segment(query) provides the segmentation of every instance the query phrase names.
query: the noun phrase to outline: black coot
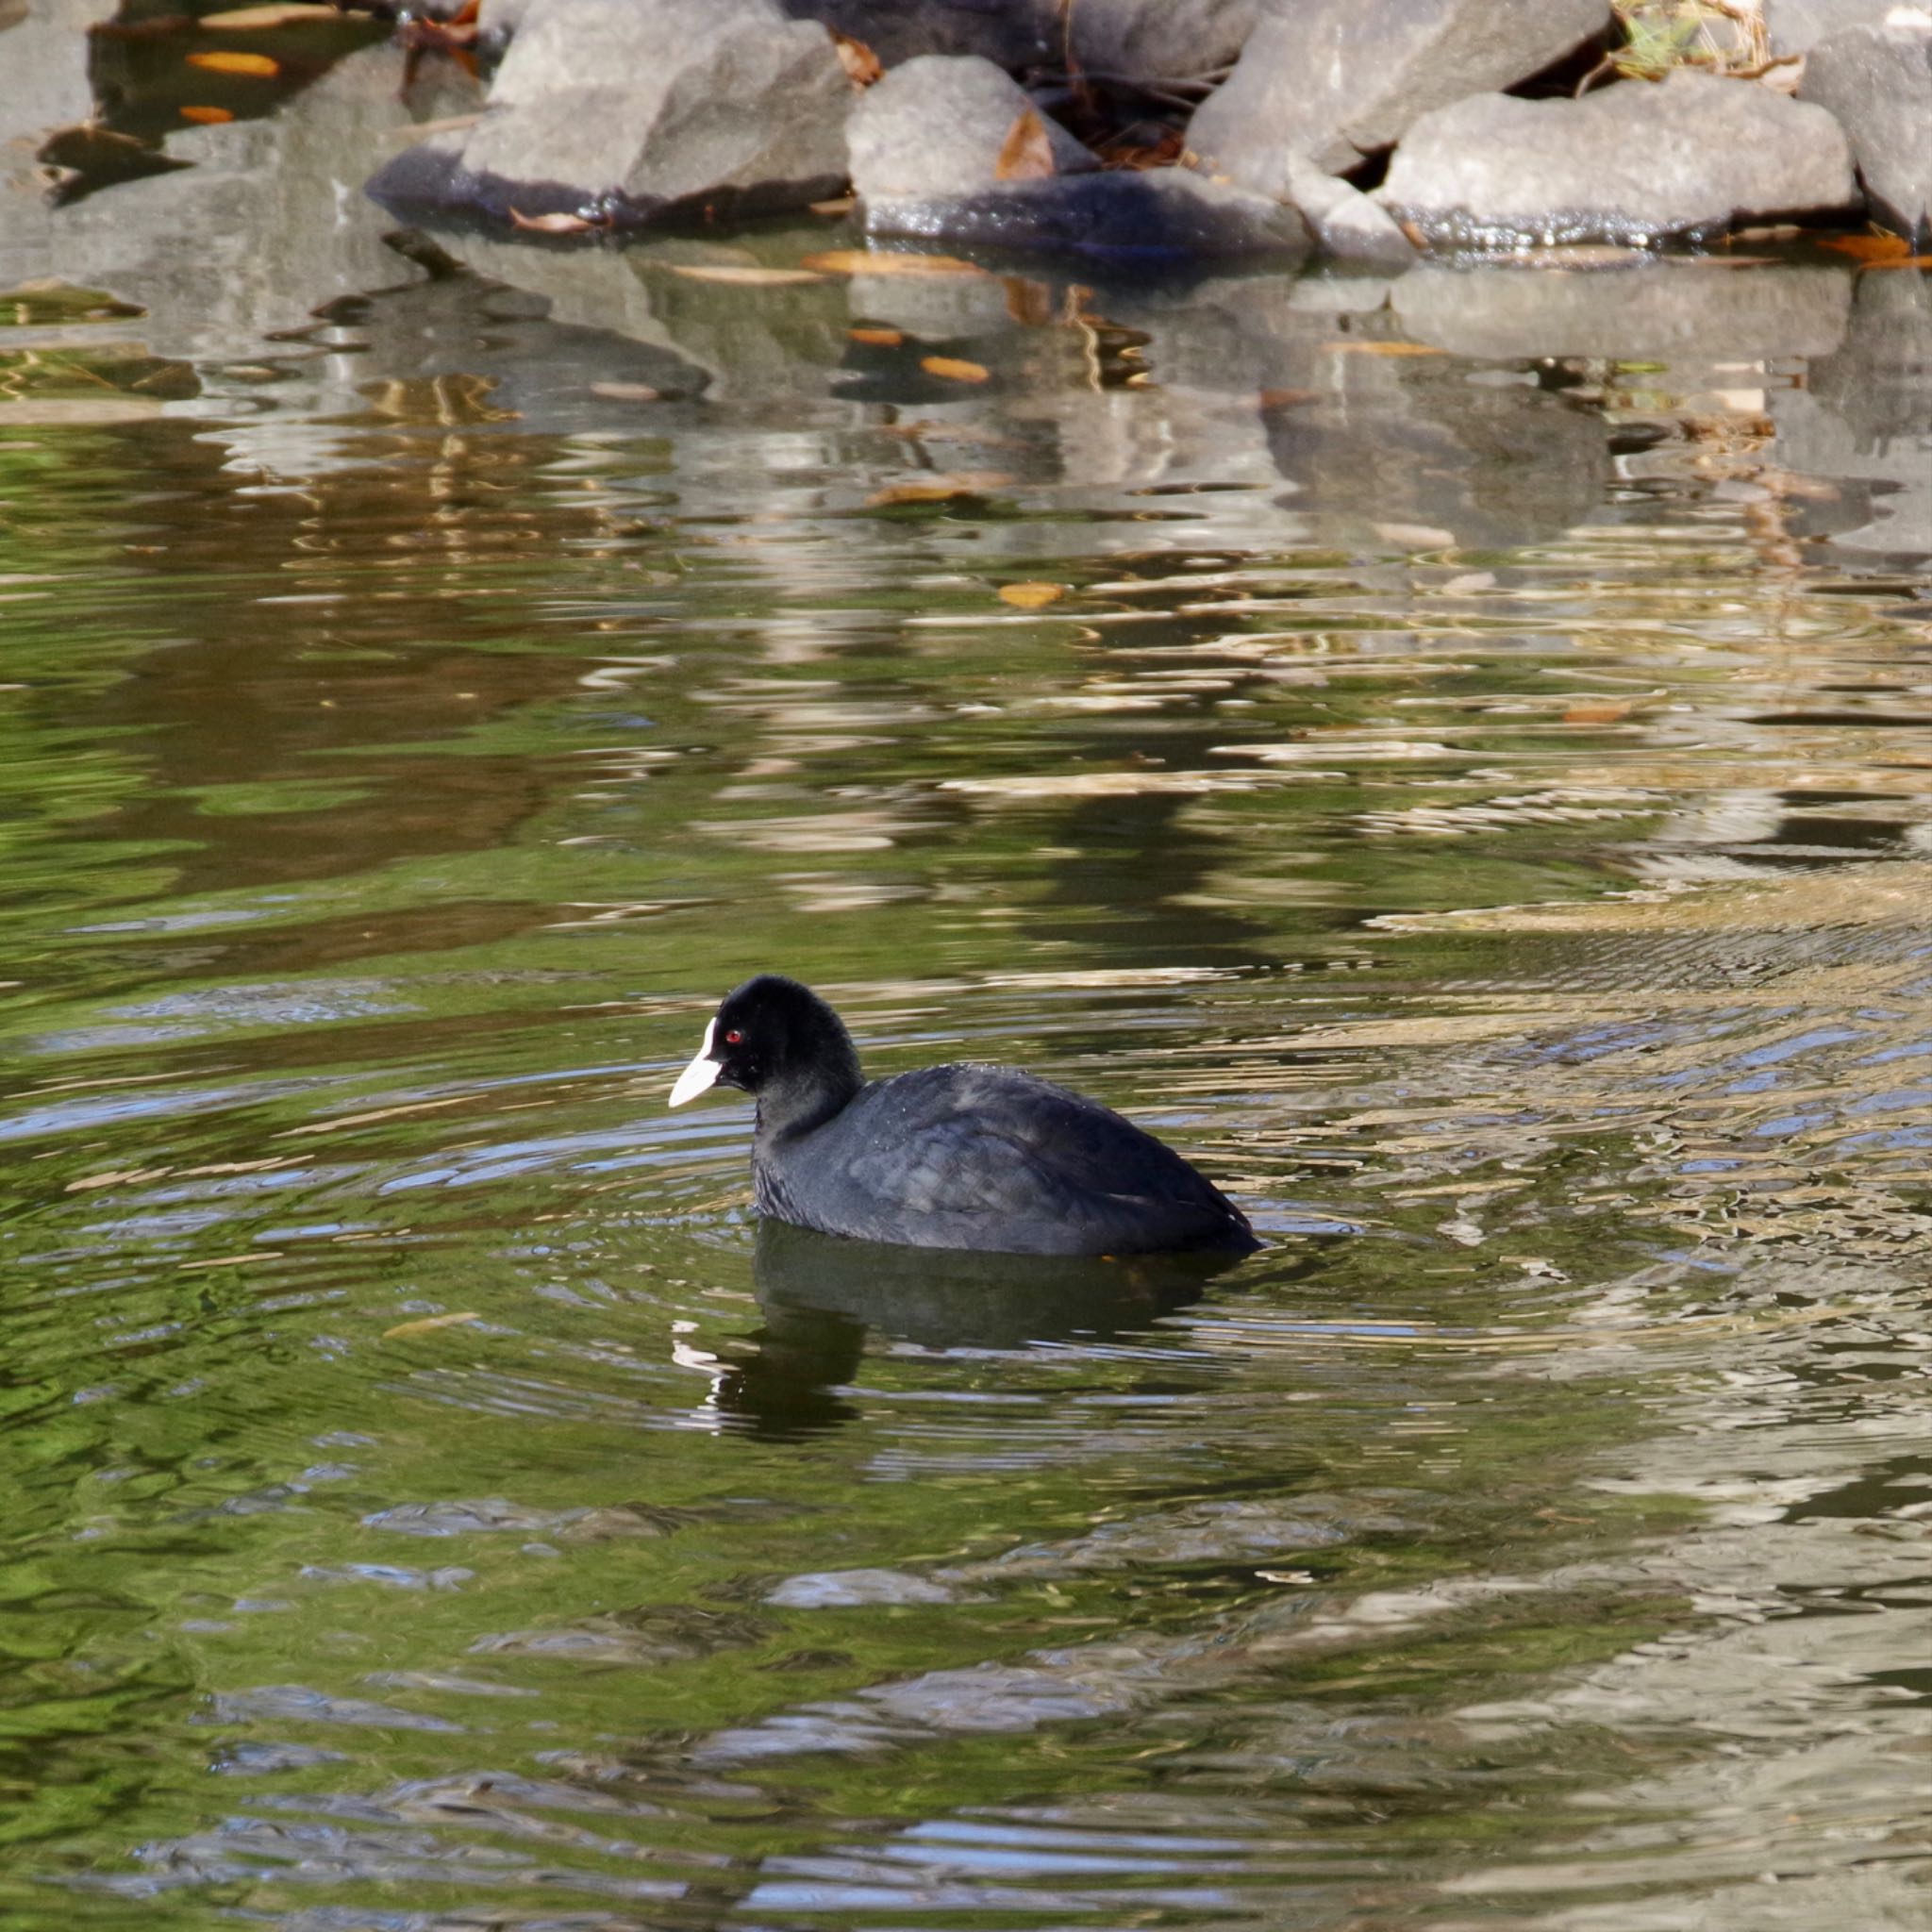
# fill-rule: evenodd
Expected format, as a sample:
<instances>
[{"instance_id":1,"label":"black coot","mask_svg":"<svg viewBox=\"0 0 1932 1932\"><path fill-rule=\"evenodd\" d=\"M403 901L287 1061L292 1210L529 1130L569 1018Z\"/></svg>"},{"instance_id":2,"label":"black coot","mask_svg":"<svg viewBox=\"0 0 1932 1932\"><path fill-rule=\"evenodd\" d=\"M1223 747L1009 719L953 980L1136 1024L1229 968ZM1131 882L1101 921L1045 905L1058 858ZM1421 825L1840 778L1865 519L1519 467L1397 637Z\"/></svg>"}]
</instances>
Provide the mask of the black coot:
<instances>
[{"instance_id":1,"label":"black coot","mask_svg":"<svg viewBox=\"0 0 1932 1932\"><path fill-rule=\"evenodd\" d=\"M716 1084L739 1087L758 1100L753 1156L756 1206L762 1214L827 1233L924 1247L1053 1255L1119 1255L1183 1251L1245 1252L1259 1245L1242 1213L1181 1157L1119 1115L1090 1099L1017 1070L974 1063L945 1064L867 1083L845 1025L808 987L783 976L760 974L728 995L707 1028L702 1048L671 1090L671 1105L680 1105Z\"/></svg>"}]
</instances>

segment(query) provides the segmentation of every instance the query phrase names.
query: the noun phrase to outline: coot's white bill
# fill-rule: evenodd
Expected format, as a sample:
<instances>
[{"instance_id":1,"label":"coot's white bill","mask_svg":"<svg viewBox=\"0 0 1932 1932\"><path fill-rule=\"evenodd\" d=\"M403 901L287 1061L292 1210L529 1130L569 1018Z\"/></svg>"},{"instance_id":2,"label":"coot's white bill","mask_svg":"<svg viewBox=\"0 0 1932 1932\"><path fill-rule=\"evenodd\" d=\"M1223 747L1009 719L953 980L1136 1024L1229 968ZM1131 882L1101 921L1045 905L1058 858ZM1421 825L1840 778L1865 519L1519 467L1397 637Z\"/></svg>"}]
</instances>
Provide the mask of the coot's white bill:
<instances>
[{"instance_id":1,"label":"coot's white bill","mask_svg":"<svg viewBox=\"0 0 1932 1932\"><path fill-rule=\"evenodd\" d=\"M690 1101L714 1085L723 1070L720 1062L711 1058L716 1024L715 1016L708 1024L700 1051L681 1073L670 1091L669 1105L675 1108Z\"/></svg>"}]
</instances>

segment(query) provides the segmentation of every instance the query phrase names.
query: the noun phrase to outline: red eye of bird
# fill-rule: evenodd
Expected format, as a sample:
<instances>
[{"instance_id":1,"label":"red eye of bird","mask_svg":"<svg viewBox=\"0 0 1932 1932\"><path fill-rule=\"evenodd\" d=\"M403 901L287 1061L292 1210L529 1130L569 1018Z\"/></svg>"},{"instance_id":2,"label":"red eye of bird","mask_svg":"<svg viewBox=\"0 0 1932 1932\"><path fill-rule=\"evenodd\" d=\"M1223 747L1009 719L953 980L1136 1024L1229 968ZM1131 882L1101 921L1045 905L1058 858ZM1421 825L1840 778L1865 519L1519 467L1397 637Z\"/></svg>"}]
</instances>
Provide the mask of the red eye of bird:
<instances>
[{"instance_id":1,"label":"red eye of bird","mask_svg":"<svg viewBox=\"0 0 1932 1932\"><path fill-rule=\"evenodd\" d=\"M727 1031L724 1036L725 1043L731 1045L735 1045L742 1042L743 1036L741 1030L733 1029Z\"/></svg>"}]
</instances>

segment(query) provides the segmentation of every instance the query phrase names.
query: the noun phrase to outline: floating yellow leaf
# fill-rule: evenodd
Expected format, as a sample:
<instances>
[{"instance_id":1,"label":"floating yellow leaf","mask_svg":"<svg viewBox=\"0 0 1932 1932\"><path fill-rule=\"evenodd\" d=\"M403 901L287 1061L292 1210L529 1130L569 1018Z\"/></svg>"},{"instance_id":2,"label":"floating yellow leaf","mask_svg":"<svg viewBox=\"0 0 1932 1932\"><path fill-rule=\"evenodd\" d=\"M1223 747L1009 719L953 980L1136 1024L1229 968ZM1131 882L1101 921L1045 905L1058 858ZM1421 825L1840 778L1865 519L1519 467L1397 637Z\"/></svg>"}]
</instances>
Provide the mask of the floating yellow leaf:
<instances>
[{"instance_id":1,"label":"floating yellow leaf","mask_svg":"<svg viewBox=\"0 0 1932 1932\"><path fill-rule=\"evenodd\" d=\"M278 62L265 55L225 50L190 53L186 57L187 63L199 69L232 75L264 78L275 78L282 72Z\"/></svg>"},{"instance_id":2,"label":"floating yellow leaf","mask_svg":"<svg viewBox=\"0 0 1932 1932\"><path fill-rule=\"evenodd\" d=\"M939 275L982 276L990 273L972 263L954 258L935 255L892 253L856 249L821 251L802 258L800 266L832 275Z\"/></svg>"},{"instance_id":3,"label":"floating yellow leaf","mask_svg":"<svg viewBox=\"0 0 1932 1932\"><path fill-rule=\"evenodd\" d=\"M1821 243L1823 247L1851 256L1862 262L1878 263L1900 258L1911 254L1911 246L1902 236L1882 232L1863 235L1850 235L1824 239Z\"/></svg>"},{"instance_id":4,"label":"floating yellow leaf","mask_svg":"<svg viewBox=\"0 0 1932 1932\"><path fill-rule=\"evenodd\" d=\"M989 378L989 372L983 365L961 358L934 355L922 358L920 366L932 375L947 380L974 383L986 382Z\"/></svg>"},{"instance_id":5,"label":"floating yellow leaf","mask_svg":"<svg viewBox=\"0 0 1932 1932\"><path fill-rule=\"evenodd\" d=\"M244 7L200 17L197 25L207 31L261 30L313 21L341 22L343 12L332 5L317 4L317 0L284 0L284 4L268 4Z\"/></svg>"},{"instance_id":6,"label":"floating yellow leaf","mask_svg":"<svg viewBox=\"0 0 1932 1932\"><path fill-rule=\"evenodd\" d=\"M1448 352L1426 344L1406 341L1391 341L1340 340L1324 343L1324 347L1332 353L1363 355L1385 358L1414 358L1438 356Z\"/></svg>"},{"instance_id":7,"label":"floating yellow leaf","mask_svg":"<svg viewBox=\"0 0 1932 1932\"><path fill-rule=\"evenodd\" d=\"M227 108L211 106L181 106L178 110L182 119L198 125L218 125L233 122L234 116Z\"/></svg>"},{"instance_id":8,"label":"floating yellow leaf","mask_svg":"<svg viewBox=\"0 0 1932 1932\"><path fill-rule=\"evenodd\" d=\"M997 594L1001 600L1018 608L1026 609L1039 608L1057 601L1065 594L1064 587L1050 582L1027 581L1008 584L999 588Z\"/></svg>"},{"instance_id":9,"label":"floating yellow leaf","mask_svg":"<svg viewBox=\"0 0 1932 1932\"><path fill-rule=\"evenodd\" d=\"M411 1336L480 1320L480 1314L475 1311L447 1313L404 1323L385 1330L381 1339L390 1340Z\"/></svg>"},{"instance_id":10,"label":"floating yellow leaf","mask_svg":"<svg viewBox=\"0 0 1932 1932\"><path fill-rule=\"evenodd\" d=\"M871 346L892 347L901 345L905 341L904 333L896 328L881 326L854 326L847 330L849 339L856 342Z\"/></svg>"},{"instance_id":11,"label":"floating yellow leaf","mask_svg":"<svg viewBox=\"0 0 1932 1932\"><path fill-rule=\"evenodd\" d=\"M1016 117L1002 144L995 165L995 180L1004 181L1046 178L1057 173L1051 142L1044 120L1037 109L1028 105Z\"/></svg>"},{"instance_id":12,"label":"floating yellow leaf","mask_svg":"<svg viewBox=\"0 0 1932 1932\"><path fill-rule=\"evenodd\" d=\"M778 286L821 282L827 278L824 275L804 269L724 264L670 264L671 272L680 276L697 281L741 286Z\"/></svg>"}]
</instances>

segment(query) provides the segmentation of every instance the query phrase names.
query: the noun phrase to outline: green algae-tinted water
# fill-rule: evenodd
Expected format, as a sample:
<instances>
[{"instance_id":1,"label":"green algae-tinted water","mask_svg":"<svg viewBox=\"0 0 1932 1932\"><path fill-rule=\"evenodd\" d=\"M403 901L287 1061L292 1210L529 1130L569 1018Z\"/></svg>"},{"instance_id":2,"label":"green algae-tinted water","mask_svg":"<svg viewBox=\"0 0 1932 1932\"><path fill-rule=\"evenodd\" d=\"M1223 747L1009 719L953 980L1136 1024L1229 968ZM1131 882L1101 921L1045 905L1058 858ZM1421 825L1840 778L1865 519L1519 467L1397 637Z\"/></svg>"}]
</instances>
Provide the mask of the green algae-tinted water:
<instances>
[{"instance_id":1,"label":"green algae-tinted water","mask_svg":"<svg viewBox=\"0 0 1932 1932\"><path fill-rule=\"evenodd\" d=\"M675 267L795 258L824 235L571 256L443 240L473 271L427 279L358 207L327 250L197 290L145 238L264 175L204 167L94 195L0 258L145 312L45 303L0 332L0 1921L33 1927L522 1928L1266 1925L1642 1932L1922 1923L1932 1220L1932 691L1922 591L1924 293L1916 276L1674 266L1592 277L1424 271L1391 289L1270 277L1131 291L1001 275L708 285ZM958 1055L1020 1060L1134 1113L1229 1185L1273 1245L1210 1279L1154 1265L1061 1270L860 1250L750 1223L743 1107L662 1105L720 992L769 966L832 991L878 1072ZM291 133L361 125L320 90Z\"/></svg>"}]
</instances>

